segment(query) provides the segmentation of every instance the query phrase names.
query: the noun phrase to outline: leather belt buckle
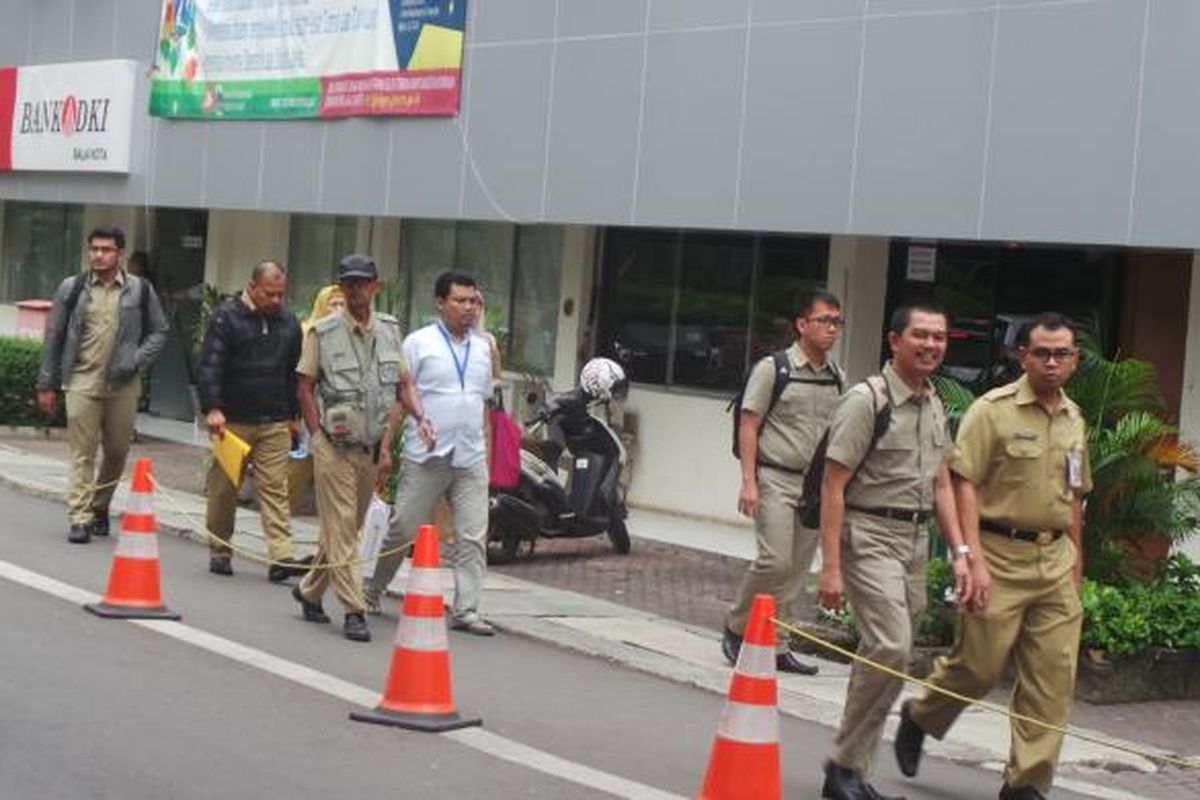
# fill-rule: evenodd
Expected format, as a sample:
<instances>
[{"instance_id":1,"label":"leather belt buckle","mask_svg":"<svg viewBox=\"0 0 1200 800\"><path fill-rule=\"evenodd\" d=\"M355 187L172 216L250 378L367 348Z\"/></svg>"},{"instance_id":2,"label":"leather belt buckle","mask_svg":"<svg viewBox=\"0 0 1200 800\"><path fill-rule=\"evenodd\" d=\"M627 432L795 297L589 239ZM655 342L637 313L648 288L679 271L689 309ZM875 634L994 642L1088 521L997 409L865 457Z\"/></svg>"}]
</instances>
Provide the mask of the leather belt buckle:
<instances>
[{"instance_id":1,"label":"leather belt buckle","mask_svg":"<svg viewBox=\"0 0 1200 800\"><path fill-rule=\"evenodd\" d=\"M917 525L921 523L922 512L919 510L915 510L911 512L910 520L912 524Z\"/></svg>"},{"instance_id":2,"label":"leather belt buckle","mask_svg":"<svg viewBox=\"0 0 1200 800\"><path fill-rule=\"evenodd\" d=\"M1036 543L1040 545L1048 545L1052 543L1056 540L1055 532L1052 530L1041 530L1036 532Z\"/></svg>"}]
</instances>

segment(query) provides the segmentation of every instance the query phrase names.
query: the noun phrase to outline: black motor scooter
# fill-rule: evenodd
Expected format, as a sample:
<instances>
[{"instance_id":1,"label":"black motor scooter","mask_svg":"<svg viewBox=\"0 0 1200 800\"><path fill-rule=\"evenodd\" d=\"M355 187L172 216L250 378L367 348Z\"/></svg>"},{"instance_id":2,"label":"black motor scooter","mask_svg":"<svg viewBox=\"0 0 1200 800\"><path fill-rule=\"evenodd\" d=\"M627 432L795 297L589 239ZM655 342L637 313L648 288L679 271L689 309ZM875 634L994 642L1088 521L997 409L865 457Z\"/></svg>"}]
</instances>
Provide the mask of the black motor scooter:
<instances>
[{"instance_id":1,"label":"black motor scooter","mask_svg":"<svg viewBox=\"0 0 1200 800\"><path fill-rule=\"evenodd\" d=\"M626 451L614 429L588 411L594 405L604 403L579 388L550 396L538 416L528 421L522 441L520 477L515 488L493 490L490 500L488 540L490 560L494 563L510 562L517 554L522 541L534 542L538 538L579 538L607 534L617 554L628 554L631 544L626 524L627 513L620 481L621 470L626 461ZM571 455L569 474L564 483L557 468L564 449ZM541 441L533 437L545 425L548 437Z\"/></svg>"}]
</instances>

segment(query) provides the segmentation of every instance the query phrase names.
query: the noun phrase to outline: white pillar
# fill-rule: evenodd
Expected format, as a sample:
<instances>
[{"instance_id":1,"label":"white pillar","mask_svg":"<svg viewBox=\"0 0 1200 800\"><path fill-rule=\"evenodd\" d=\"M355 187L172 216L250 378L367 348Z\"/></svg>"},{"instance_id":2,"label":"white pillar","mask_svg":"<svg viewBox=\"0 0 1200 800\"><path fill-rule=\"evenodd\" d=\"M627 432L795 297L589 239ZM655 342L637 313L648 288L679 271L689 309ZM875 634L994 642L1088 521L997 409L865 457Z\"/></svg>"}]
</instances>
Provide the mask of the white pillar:
<instances>
[{"instance_id":1,"label":"white pillar","mask_svg":"<svg viewBox=\"0 0 1200 800\"><path fill-rule=\"evenodd\" d=\"M848 323L835 350L835 358L844 366L851 381L857 381L877 370L886 322L884 318L888 277L889 239L882 237L832 236L831 240L827 285L841 300Z\"/></svg>"},{"instance_id":2,"label":"white pillar","mask_svg":"<svg viewBox=\"0 0 1200 800\"><path fill-rule=\"evenodd\" d=\"M1183 383L1180 401L1180 439L1194 446L1200 446L1200 251L1194 251L1191 275L1188 320L1185 342L1185 353ZM1196 534L1179 548L1194 560L1200 560L1200 534Z\"/></svg>"},{"instance_id":3,"label":"white pillar","mask_svg":"<svg viewBox=\"0 0 1200 800\"><path fill-rule=\"evenodd\" d=\"M244 287L248 280L252 266L262 260L269 259L287 262L289 241L289 215L285 213L213 210L209 212L205 260L205 282L217 286L221 292L232 292Z\"/></svg>"},{"instance_id":4,"label":"white pillar","mask_svg":"<svg viewBox=\"0 0 1200 800\"><path fill-rule=\"evenodd\" d=\"M556 335L555 362L552 384L557 389L562 390L574 386L577 376L580 349L585 335L588 311L591 305L592 281L595 253L596 228L567 225L564 229L558 305L558 326Z\"/></svg>"}]
</instances>

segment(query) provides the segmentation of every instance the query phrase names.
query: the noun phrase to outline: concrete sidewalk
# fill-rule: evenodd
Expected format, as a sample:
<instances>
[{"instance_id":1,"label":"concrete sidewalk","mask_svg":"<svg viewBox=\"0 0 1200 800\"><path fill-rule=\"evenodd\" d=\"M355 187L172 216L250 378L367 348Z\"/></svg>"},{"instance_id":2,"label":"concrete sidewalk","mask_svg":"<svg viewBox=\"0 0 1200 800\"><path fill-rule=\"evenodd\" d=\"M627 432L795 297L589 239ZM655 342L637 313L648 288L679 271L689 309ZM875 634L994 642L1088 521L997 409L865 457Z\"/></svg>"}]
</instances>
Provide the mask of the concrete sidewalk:
<instances>
[{"instance_id":1,"label":"concrete sidewalk","mask_svg":"<svg viewBox=\"0 0 1200 800\"><path fill-rule=\"evenodd\" d=\"M719 653L717 631L612 602L491 572L485 585L484 612L504 630L591 654L669 679L724 693L731 671ZM1093 796L1121 800L1200 797L1200 773L1161 769L1142 757L1068 737L1063 754L1062 786ZM944 742L928 741L927 752L958 761L998 769L1008 756L1008 721L987 711L968 710ZM780 678L780 711L834 727L839 723L849 668L826 660L818 677L784 676ZM10 439L0 446L0 483L57 500L65 496L67 468L64 458L37 454ZM647 512L636 512L630 528L640 537L649 534L660 540L699 548L716 541L726 555L737 556L753 539L736 527L700 523ZM156 509L162 530L200 540L205 498L196 494L163 488L156 497ZM253 552L264 552L257 514L239 511L235 544ZM158 457L198 462L195 444L147 443ZM1183 741L1169 750L1141 748L1155 755L1193 755L1199 748L1194 741ZM314 541L317 529L310 521L295 520L294 531L298 541ZM127 490L121 486L113 507L123 507ZM206 562L203 553L197 552L197 569ZM238 569L263 569L241 561ZM448 591L453 587L449 573L443 577ZM896 715L889 720L889 737L894 730ZM139 430L148 435L151 431L139 421ZM1096 731L1085 732L1092 736L1109 739Z\"/></svg>"}]
</instances>

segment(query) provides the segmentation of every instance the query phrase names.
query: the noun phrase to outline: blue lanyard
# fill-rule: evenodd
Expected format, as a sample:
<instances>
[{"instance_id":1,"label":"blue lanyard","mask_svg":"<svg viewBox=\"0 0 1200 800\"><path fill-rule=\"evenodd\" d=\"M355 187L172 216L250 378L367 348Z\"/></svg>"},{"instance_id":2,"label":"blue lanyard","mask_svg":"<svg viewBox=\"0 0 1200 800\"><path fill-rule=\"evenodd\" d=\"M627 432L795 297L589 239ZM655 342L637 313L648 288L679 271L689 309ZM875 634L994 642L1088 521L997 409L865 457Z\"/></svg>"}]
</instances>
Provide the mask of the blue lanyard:
<instances>
[{"instance_id":1,"label":"blue lanyard","mask_svg":"<svg viewBox=\"0 0 1200 800\"><path fill-rule=\"evenodd\" d=\"M465 377L470 355L471 337L468 331L466 346L464 356L461 363L459 359L451 338L445 327L440 322L436 325L450 351L460 382L460 386L465 392Z\"/></svg>"}]
</instances>

